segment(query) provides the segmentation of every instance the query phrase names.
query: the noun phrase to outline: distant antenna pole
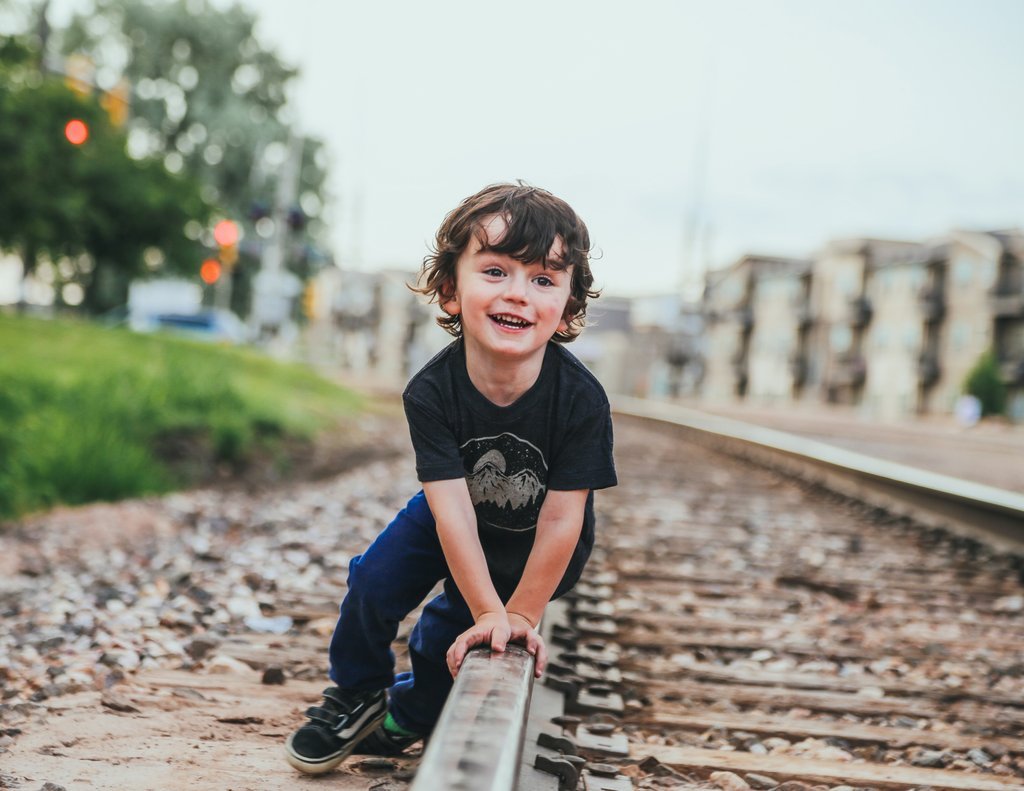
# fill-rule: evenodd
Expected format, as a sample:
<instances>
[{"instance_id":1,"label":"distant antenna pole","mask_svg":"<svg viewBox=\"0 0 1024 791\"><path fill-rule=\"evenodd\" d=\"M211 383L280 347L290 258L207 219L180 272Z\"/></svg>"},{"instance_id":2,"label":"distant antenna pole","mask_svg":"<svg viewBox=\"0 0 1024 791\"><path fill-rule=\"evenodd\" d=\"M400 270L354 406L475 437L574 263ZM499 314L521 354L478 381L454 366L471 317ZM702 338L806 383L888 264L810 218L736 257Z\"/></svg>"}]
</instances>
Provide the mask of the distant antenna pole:
<instances>
[{"instance_id":1,"label":"distant antenna pole","mask_svg":"<svg viewBox=\"0 0 1024 791\"><path fill-rule=\"evenodd\" d=\"M710 140L711 110L715 77L714 61L712 59L706 71L707 77L704 83L697 119L697 131L694 143L690 204L687 211L684 227L679 289L685 299L693 299L700 293L708 261L710 225L707 207L707 189Z\"/></svg>"},{"instance_id":2,"label":"distant antenna pole","mask_svg":"<svg viewBox=\"0 0 1024 791\"><path fill-rule=\"evenodd\" d=\"M48 19L50 0L43 0L38 8L37 15L36 33L38 37L40 45L40 69L45 72L49 63L49 41L52 29Z\"/></svg>"},{"instance_id":3,"label":"distant antenna pole","mask_svg":"<svg viewBox=\"0 0 1024 791\"><path fill-rule=\"evenodd\" d=\"M363 266L363 250L365 192L361 179L356 185L352 203L351 248L350 252L353 268L361 270Z\"/></svg>"}]
</instances>

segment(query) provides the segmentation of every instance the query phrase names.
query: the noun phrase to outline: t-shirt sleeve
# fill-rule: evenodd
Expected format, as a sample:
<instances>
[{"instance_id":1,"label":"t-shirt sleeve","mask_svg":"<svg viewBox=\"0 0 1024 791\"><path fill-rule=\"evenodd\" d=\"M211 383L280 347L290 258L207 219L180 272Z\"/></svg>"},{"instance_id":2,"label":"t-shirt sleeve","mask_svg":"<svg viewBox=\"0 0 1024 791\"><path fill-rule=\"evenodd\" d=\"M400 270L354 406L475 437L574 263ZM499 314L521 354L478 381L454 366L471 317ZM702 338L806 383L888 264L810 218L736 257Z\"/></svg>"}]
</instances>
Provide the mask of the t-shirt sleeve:
<instances>
[{"instance_id":1,"label":"t-shirt sleeve","mask_svg":"<svg viewBox=\"0 0 1024 791\"><path fill-rule=\"evenodd\" d=\"M558 452L554 459L549 475L548 485L550 489L563 491L585 489L600 489L615 486L617 481L613 455L613 434L609 403L605 402L568 426Z\"/></svg>"},{"instance_id":2,"label":"t-shirt sleeve","mask_svg":"<svg viewBox=\"0 0 1024 791\"><path fill-rule=\"evenodd\" d=\"M415 455L417 476L420 482L425 482L463 478L465 474L455 435L440 409L406 392L403 397L403 402Z\"/></svg>"}]
</instances>

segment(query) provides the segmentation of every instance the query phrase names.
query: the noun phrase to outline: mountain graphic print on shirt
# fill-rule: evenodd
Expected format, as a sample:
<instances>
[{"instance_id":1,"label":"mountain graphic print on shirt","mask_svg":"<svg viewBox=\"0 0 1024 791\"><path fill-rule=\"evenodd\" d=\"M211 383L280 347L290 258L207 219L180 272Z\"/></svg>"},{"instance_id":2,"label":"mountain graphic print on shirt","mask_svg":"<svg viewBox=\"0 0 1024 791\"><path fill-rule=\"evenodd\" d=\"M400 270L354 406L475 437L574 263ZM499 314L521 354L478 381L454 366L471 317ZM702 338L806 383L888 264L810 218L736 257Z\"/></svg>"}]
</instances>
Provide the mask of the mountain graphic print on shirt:
<instances>
[{"instance_id":1,"label":"mountain graphic print on shirt","mask_svg":"<svg viewBox=\"0 0 1024 791\"><path fill-rule=\"evenodd\" d=\"M496 436L471 439L461 446L461 450L469 492L481 526L507 531L522 532L535 529L546 487L547 464L541 451L530 443L513 434L507 432Z\"/></svg>"}]
</instances>

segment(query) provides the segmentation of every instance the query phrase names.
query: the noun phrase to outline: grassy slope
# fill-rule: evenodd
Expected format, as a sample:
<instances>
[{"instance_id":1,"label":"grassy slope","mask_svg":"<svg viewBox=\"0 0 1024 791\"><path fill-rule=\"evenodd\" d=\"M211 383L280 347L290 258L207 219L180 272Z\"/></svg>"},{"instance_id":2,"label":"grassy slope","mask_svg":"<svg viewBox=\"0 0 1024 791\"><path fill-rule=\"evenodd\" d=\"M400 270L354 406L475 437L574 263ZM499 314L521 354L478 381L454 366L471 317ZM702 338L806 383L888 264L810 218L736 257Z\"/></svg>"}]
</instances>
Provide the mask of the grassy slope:
<instances>
[{"instance_id":1,"label":"grassy slope","mask_svg":"<svg viewBox=\"0 0 1024 791\"><path fill-rule=\"evenodd\" d=\"M222 347L161 335L140 335L72 321L52 321L0 315L0 517L9 517L55 504L106 500L168 490L189 482L172 473L153 450L160 442L177 435L197 438L220 461L242 460L257 447L287 436L309 437L360 409L360 398L328 382L302 366L278 363L250 350Z\"/></svg>"}]
</instances>

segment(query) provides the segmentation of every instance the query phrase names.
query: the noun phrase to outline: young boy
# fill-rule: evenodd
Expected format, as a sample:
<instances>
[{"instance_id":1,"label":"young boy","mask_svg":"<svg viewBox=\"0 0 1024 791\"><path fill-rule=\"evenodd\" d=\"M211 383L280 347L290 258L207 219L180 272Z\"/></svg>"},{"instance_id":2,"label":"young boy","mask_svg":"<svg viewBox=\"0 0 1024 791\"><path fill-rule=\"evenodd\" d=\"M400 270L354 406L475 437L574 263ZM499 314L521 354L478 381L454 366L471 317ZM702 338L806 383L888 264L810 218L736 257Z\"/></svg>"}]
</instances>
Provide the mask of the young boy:
<instances>
[{"instance_id":1,"label":"young boy","mask_svg":"<svg viewBox=\"0 0 1024 791\"><path fill-rule=\"evenodd\" d=\"M497 184L466 199L446 217L437 234L434 252L424 260L420 291L438 303L444 314L437 322L457 338L414 376L402 394L422 488L349 569L348 588L330 647L330 677L336 685L325 690L323 704L307 710L308 722L290 736L285 747L290 764L306 773L328 772L353 752L396 755L431 732L468 650L480 644L500 653L510 641L523 643L536 660L537 677L545 670L546 648L536 629L548 601L564 594L577 582L594 542L593 490L616 485L609 404L601 385L562 345L573 340L582 327L588 297L596 298L589 263L590 239L585 225L567 204L546 191L520 184ZM391 646L401 620L420 603L440 580L444 591L426 604L407 644L413 672L395 675Z\"/></svg>"}]
</instances>

